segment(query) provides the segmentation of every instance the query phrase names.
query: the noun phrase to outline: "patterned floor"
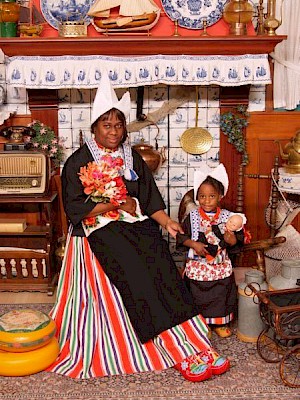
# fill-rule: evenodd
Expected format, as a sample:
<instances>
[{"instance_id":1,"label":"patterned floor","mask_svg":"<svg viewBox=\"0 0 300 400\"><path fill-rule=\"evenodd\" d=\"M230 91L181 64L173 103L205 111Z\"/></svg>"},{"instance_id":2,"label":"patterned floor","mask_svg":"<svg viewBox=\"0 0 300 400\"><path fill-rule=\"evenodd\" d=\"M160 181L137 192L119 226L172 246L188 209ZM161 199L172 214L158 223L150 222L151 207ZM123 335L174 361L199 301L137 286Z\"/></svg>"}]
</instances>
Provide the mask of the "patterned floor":
<instances>
[{"instance_id":1,"label":"patterned floor","mask_svg":"<svg viewBox=\"0 0 300 400\"><path fill-rule=\"evenodd\" d=\"M210 380L200 383L192 383L184 380L178 371L171 369L158 373L148 373L87 380L74 380L50 373L42 372L31 376L21 377L0 377L0 399L11 400L40 400L44 399L69 400L115 399L124 400L160 400L164 399L177 400L189 399L196 400L218 400L246 400L250 399L269 400L300 400L300 390L287 387L281 381L278 364L270 364L261 359L257 352L255 343L244 343L238 340L235 334L227 339L219 339L214 332L212 340L213 344L219 352L226 355L230 358L232 366L229 372L221 376L214 377ZM50 304L35 305L33 307L45 312L50 310ZM0 313L8 311L13 306L5 305L0 305ZM26 304L18 307L26 308Z\"/></svg>"}]
</instances>

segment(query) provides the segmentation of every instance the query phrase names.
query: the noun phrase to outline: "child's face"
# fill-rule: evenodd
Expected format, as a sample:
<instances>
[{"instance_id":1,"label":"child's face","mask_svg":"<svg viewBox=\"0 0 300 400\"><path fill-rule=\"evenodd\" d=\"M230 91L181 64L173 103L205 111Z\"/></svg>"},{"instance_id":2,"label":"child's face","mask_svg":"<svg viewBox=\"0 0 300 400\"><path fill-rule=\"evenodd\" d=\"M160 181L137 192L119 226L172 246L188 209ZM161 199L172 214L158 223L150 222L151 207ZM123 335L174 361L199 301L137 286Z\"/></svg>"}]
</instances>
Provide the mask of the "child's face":
<instances>
[{"instance_id":1,"label":"child's face","mask_svg":"<svg viewBox=\"0 0 300 400\"><path fill-rule=\"evenodd\" d=\"M211 185L206 183L201 185L198 191L198 193L197 198L200 205L205 212L208 212L215 211L222 197L222 195Z\"/></svg>"}]
</instances>

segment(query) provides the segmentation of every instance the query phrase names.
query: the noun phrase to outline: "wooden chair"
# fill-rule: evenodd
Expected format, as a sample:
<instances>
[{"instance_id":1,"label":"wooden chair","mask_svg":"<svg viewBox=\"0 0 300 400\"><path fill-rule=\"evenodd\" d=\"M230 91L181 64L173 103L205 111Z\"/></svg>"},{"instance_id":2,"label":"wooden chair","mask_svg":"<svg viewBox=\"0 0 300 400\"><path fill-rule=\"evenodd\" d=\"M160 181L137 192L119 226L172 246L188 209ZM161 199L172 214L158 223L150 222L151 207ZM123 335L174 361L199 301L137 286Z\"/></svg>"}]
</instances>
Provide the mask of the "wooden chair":
<instances>
[{"instance_id":1,"label":"wooden chair","mask_svg":"<svg viewBox=\"0 0 300 400\"><path fill-rule=\"evenodd\" d=\"M234 260L235 267L243 267L244 265L243 259L245 259L244 255L249 252L255 253L255 264L250 266L249 268L257 269L265 274L265 265L264 252L272 247L280 244L286 241L286 237L270 237L262 240L254 241L244 245L242 251L238 257ZM194 201L194 189L190 189L183 197L180 203L178 214L178 220L181 224L191 210L197 208L197 207ZM244 167L240 166L238 174L239 175L238 180L237 192L236 209L231 211L239 212L243 212L243 168ZM272 198L277 199L276 195L274 193Z\"/></svg>"}]
</instances>

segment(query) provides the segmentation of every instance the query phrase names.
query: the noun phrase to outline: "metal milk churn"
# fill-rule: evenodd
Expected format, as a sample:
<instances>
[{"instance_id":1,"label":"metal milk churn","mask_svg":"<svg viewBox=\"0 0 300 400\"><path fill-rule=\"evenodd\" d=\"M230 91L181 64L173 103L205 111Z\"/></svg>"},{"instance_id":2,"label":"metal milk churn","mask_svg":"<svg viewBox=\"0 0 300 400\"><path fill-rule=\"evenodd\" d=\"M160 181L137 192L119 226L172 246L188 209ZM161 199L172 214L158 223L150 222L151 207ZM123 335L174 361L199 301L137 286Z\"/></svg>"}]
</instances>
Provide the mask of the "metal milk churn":
<instances>
[{"instance_id":1,"label":"metal milk churn","mask_svg":"<svg viewBox=\"0 0 300 400\"><path fill-rule=\"evenodd\" d=\"M256 342L259 335L265 326L260 316L259 302L253 291L247 286L250 284L259 291L268 289L268 286L264 279L264 274L260 271L253 269L245 273L245 281L240 284L238 288L238 321L237 338L244 342Z\"/></svg>"}]
</instances>

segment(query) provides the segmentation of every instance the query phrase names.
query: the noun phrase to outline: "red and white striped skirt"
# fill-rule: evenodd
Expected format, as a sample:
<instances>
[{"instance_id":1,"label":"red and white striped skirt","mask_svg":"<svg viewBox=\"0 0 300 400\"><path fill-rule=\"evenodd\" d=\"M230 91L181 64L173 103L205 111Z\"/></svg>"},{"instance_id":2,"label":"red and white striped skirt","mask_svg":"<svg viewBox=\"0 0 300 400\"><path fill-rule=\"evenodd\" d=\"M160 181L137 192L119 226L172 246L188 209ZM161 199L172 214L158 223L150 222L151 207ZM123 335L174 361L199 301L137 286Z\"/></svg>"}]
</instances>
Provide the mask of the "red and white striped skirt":
<instances>
[{"instance_id":1,"label":"red and white striped skirt","mask_svg":"<svg viewBox=\"0 0 300 400\"><path fill-rule=\"evenodd\" d=\"M59 340L61 352L57 360L48 370L59 374L81 379L158 370L169 368L191 355L212 347L207 337L207 327L205 321L200 315L188 320L183 323L161 333L152 340L142 344L134 331L124 306L120 295L115 286L110 282L90 248L86 238L68 236L64 260L58 283L57 301L50 314L57 324L57 336Z\"/></svg>"}]
</instances>

